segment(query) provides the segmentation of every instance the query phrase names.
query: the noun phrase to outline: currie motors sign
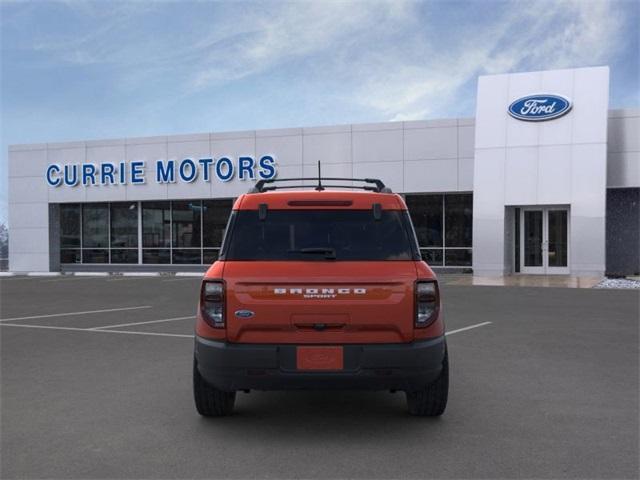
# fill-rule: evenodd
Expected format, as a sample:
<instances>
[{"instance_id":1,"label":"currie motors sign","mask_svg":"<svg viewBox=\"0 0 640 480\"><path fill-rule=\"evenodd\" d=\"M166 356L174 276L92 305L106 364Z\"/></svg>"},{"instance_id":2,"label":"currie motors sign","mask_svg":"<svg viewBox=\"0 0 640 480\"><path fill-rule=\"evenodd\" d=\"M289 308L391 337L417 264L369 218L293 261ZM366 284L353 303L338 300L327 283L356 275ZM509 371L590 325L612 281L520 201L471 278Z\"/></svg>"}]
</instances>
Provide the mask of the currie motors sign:
<instances>
[{"instance_id":1,"label":"currie motors sign","mask_svg":"<svg viewBox=\"0 0 640 480\"><path fill-rule=\"evenodd\" d=\"M570 111L572 107L571 101L567 98L559 95L551 94L537 94L520 98L511 103L508 108L509 114L514 118L525 121L543 121L558 118L564 115Z\"/></svg>"},{"instance_id":2,"label":"currie motors sign","mask_svg":"<svg viewBox=\"0 0 640 480\"><path fill-rule=\"evenodd\" d=\"M276 177L276 163L273 155L264 155L258 159L248 156L242 156L235 159L228 157L222 157L217 159L209 158L174 160L159 160L149 165L144 161L135 161L114 163L110 162L92 163L88 162L62 165L53 163L47 166L45 174L47 184L51 187L67 186L72 187L79 185L86 186L113 185L137 185L146 184L148 176L158 184L179 182L188 183L199 181L209 182L214 178L221 182L227 182L236 178L240 180L269 179Z\"/></svg>"}]
</instances>

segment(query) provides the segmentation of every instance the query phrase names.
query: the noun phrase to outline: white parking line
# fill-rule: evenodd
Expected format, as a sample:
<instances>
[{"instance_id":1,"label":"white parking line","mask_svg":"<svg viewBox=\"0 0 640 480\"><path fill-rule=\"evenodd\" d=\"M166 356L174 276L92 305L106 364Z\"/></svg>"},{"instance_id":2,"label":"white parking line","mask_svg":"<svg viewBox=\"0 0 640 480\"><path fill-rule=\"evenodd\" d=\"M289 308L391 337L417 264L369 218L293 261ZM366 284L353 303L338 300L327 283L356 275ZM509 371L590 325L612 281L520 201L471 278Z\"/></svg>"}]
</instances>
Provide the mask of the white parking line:
<instances>
[{"instance_id":1,"label":"white parking line","mask_svg":"<svg viewBox=\"0 0 640 480\"><path fill-rule=\"evenodd\" d=\"M487 322L483 322L478 324L473 325L446 332L445 335L451 335L457 333L484 326L491 324L492 322L488 321Z\"/></svg>"},{"instance_id":2,"label":"white parking line","mask_svg":"<svg viewBox=\"0 0 640 480\"><path fill-rule=\"evenodd\" d=\"M119 275L115 275L111 277L113 278L109 278L104 281L109 282L113 282L136 281L142 280L157 279L161 277L157 276L129 276Z\"/></svg>"},{"instance_id":3,"label":"white parking line","mask_svg":"<svg viewBox=\"0 0 640 480\"><path fill-rule=\"evenodd\" d=\"M105 333L127 334L138 335L158 336L173 337L193 338L193 335L181 334L160 333L156 332L123 331L115 330L103 330L69 327L45 326L35 325L9 324L3 323L0 326L5 327L15 327L26 328L45 329L56 330L75 331Z\"/></svg>"},{"instance_id":4,"label":"white parking line","mask_svg":"<svg viewBox=\"0 0 640 480\"><path fill-rule=\"evenodd\" d=\"M173 321L191 319L195 319L195 315L191 315L191 316L170 318L164 319L147 321L130 323L111 325L102 326L90 328L89 330L99 330L120 327L134 326L139 325L157 323Z\"/></svg>"},{"instance_id":5,"label":"white parking line","mask_svg":"<svg viewBox=\"0 0 640 480\"><path fill-rule=\"evenodd\" d=\"M0 326L56 330L76 331L106 333L127 334L136 335L159 336L170 337L191 338L195 335L183 334L176 334L156 332L124 331L105 329L108 327L84 328L50 326L38 325L26 325L16 324L0 323ZM447 332L446 335L449 335L473 329L491 324L493 322L484 322L469 326ZM173 319L164 319L159 321L163 321L176 320L181 318L177 318ZM151 322L140 322L135 324L148 323L153 323L158 321L153 321ZM126 325L117 325L121 327ZM191 317L183 317L186 318L193 318Z\"/></svg>"},{"instance_id":6,"label":"white parking line","mask_svg":"<svg viewBox=\"0 0 640 480\"><path fill-rule=\"evenodd\" d=\"M42 315L29 316L8 318L0 319L0 322L43 318L66 316L70 316L100 313L131 310L152 308L150 306L136 306L132 307L128 307L108 309L88 311L74 312L61 313Z\"/></svg>"},{"instance_id":7,"label":"white parking line","mask_svg":"<svg viewBox=\"0 0 640 480\"><path fill-rule=\"evenodd\" d=\"M47 280L42 280L41 283L66 282L75 281L103 280L107 277L101 276L63 276L65 277L55 279Z\"/></svg>"},{"instance_id":8,"label":"white parking line","mask_svg":"<svg viewBox=\"0 0 640 480\"><path fill-rule=\"evenodd\" d=\"M15 276L11 277L4 277L0 278L0 281L13 282L28 280L35 282L42 279L38 277L18 276Z\"/></svg>"},{"instance_id":9,"label":"white parking line","mask_svg":"<svg viewBox=\"0 0 640 480\"><path fill-rule=\"evenodd\" d=\"M197 277L191 277L187 276L185 277L173 278L161 280L163 282L170 282L188 280L192 280L192 281L196 280L200 280L200 277L196 278Z\"/></svg>"}]
</instances>

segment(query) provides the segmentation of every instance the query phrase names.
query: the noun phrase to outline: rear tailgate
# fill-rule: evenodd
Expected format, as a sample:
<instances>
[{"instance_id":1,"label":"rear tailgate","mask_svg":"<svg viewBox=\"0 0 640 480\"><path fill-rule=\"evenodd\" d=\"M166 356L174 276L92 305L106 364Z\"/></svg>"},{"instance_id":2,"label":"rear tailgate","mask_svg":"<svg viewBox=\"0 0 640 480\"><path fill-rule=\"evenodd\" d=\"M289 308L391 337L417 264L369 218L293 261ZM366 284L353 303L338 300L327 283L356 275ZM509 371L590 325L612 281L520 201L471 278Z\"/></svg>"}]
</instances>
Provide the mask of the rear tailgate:
<instances>
[{"instance_id":1,"label":"rear tailgate","mask_svg":"<svg viewBox=\"0 0 640 480\"><path fill-rule=\"evenodd\" d=\"M339 343L395 343L413 341L415 264L411 261L324 262L320 261L303 262L293 261L282 262L264 261L227 261L224 272L227 292L226 316L227 337L230 342L316 344Z\"/></svg>"}]
</instances>

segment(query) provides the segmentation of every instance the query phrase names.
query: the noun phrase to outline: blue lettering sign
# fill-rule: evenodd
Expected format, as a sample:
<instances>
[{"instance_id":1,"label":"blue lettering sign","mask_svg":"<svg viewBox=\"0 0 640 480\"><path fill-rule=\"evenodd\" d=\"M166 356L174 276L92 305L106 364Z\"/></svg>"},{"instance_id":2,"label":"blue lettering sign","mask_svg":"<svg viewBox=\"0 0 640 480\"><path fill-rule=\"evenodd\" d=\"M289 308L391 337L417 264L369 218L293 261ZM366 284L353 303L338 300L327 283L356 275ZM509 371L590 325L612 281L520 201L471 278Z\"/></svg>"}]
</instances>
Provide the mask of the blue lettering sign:
<instances>
[{"instance_id":1,"label":"blue lettering sign","mask_svg":"<svg viewBox=\"0 0 640 480\"><path fill-rule=\"evenodd\" d=\"M144 173L144 169L145 161L135 161L130 163L131 179L131 183L135 185L136 184L145 184Z\"/></svg>"},{"instance_id":2,"label":"blue lettering sign","mask_svg":"<svg viewBox=\"0 0 640 480\"><path fill-rule=\"evenodd\" d=\"M187 158L182 161L179 168L179 174L182 181L189 183L193 182L196 179L198 172L195 162L192 160Z\"/></svg>"},{"instance_id":3,"label":"blue lettering sign","mask_svg":"<svg viewBox=\"0 0 640 480\"><path fill-rule=\"evenodd\" d=\"M74 186L78 184L78 165L64 165L64 184L68 186Z\"/></svg>"},{"instance_id":4,"label":"blue lettering sign","mask_svg":"<svg viewBox=\"0 0 640 480\"><path fill-rule=\"evenodd\" d=\"M56 164L52 164L48 166L46 173L46 179L49 186L56 187L62 183L62 179L58 177L61 171L60 166Z\"/></svg>"},{"instance_id":5,"label":"blue lettering sign","mask_svg":"<svg viewBox=\"0 0 640 480\"><path fill-rule=\"evenodd\" d=\"M204 158L199 160L199 164L200 163L202 167L203 177L203 181L208 182L210 181L210 169L212 162L213 164L213 159L209 158Z\"/></svg>"},{"instance_id":6,"label":"blue lettering sign","mask_svg":"<svg viewBox=\"0 0 640 480\"><path fill-rule=\"evenodd\" d=\"M255 163L254 159L250 157L239 157L238 162L239 160L239 176L240 180L245 180L245 175L254 180L255 176L254 171Z\"/></svg>"},{"instance_id":7,"label":"blue lettering sign","mask_svg":"<svg viewBox=\"0 0 640 480\"><path fill-rule=\"evenodd\" d=\"M236 177L241 180L270 179L277 175L275 158L271 155L263 155L259 161L250 156L211 158L201 158L197 160L190 158L185 158L179 162L173 159L165 160L156 160L155 165L155 182L159 184L180 182L191 183L199 179L205 182L210 182L214 175L218 181L227 182ZM58 187L63 185L72 187L81 184L85 186L114 185L137 185L144 184L146 180L145 160L128 162L122 161L117 163L107 162L96 164L89 162L85 162L77 164L48 164L45 173L45 180L50 187Z\"/></svg>"},{"instance_id":8,"label":"blue lettering sign","mask_svg":"<svg viewBox=\"0 0 640 480\"><path fill-rule=\"evenodd\" d=\"M156 183L171 183L175 182L175 162L172 160L168 160L166 163L166 167L162 160L158 160L156 163Z\"/></svg>"},{"instance_id":9,"label":"blue lettering sign","mask_svg":"<svg viewBox=\"0 0 640 480\"><path fill-rule=\"evenodd\" d=\"M276 173L275 165L275 161L272 156L265 155L261 158L259 162L260 168L259 175L261 179L270 179L275 177Z\"/></svg>"},{"instance_id":10,"label":"blue lettering sign","mask_svg":"<svg viewBox=\"0 0 640 480\"><path fill-rule=\"evenodd\" d=\"M117 183L115 181L114 173L115 169L115 165L111 163L106 162L101 164L100 171L101 184L106 185L113 184Z\"/></svg>"},{"instance_id":11,"label":"blue lettering sign","mask_svg":"<svg viewBox=\"0 0 640 480\"><path fill-rule=\"evenodd\" d=\"M233 164L229 158L223 157L216 162L215 169L216 175L219 180L223 182L226 182L232 179L234 172ZM226 170L226 173L223 171Z\"/></svg>"}]
</instances>

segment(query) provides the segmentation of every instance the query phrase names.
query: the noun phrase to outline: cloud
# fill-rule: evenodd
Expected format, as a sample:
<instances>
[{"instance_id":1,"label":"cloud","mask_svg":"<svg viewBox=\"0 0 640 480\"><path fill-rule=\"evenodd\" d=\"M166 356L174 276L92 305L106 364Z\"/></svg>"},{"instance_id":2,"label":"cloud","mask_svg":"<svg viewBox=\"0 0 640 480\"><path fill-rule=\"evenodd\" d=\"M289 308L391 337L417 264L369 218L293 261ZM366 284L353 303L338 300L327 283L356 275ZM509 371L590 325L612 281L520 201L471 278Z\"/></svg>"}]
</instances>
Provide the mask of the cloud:
<instances>
[{"instance_id":1,"label":"cloud","mask_svg":"<svg viewBox=\"0 0 640 480\"><path fill-rule=\"evenodd\" d=\"M375 29L382 25L387 21L406 18L408 2L390 0L367 2L305 2L276 4L281 8L272 9L268 12L261 11L251 15L243 22L254 26L251 30L236 36L232 44L221 39L219 34L215 35L215 40L199 46L205 54L203 63L192 78L191 85L195 88L203 88L242 78L272 69L288 61L312 56L340 49L342 45L347 44L355 37L359 37L364 34L375 35Z\"/></svg>"},{"instance_id":2,"label":"cloud","mask_svg":"<svg viewBox=\"0 0 640 480\"><path fill-rule=\"evenodd\" d=\"M567 0L562 2L471 2L467 4L422 3L409 1L355 1L252 3L190 3L190 11L184 15L169 2L110 2L108 9L102 3L66 1L60 4L79 20L67 28L34 36L31 47L53 65L66 64L78 67L107 66L115 88L130 92L158 79L173 84L173 98L195 95L252 77L259 78L257 89L268 76L284 72L283 76L318 87L345 104L371 111L371 117L396 120L413 119L446 113L460 98L472 96L467 90L478 75L522 70L562 68L603 63L624 43L625 20L619 4L602 1ZM458 10L455 20L441 24L442 9Z\"/></svg>"},{"instance_id":3,"label":"cloud","mask_svg":"<svg viewBox=\"0 0 640 480\"><path fill-rule=\"evenodd\" d=\"M429 43L419 34L410 39L414 54L408 58L390 51L376 54L376 58L384 59L377 65L366 58L354 67L360 77L369 78L355 94L358 102L379 112L390 120L410 120L423 118L449 110L462 96L469 96L470 92L462 93L461 88L474 82L478 75L524 70L540 70L600 64L605 61L623 44L624 20L620 11L612 3L573 1L546 3L535 2L528 4L520 2L505 5L506 9L493 21L483 24L473 21L457 28L456 35L461 39L456 43ZM432 55L439 51L446 51L449 55ZM381 72L390 72L384 76L375 73Z\"/></svg>"}]
</instances>

